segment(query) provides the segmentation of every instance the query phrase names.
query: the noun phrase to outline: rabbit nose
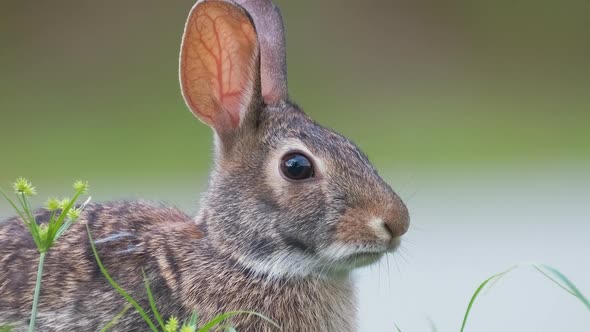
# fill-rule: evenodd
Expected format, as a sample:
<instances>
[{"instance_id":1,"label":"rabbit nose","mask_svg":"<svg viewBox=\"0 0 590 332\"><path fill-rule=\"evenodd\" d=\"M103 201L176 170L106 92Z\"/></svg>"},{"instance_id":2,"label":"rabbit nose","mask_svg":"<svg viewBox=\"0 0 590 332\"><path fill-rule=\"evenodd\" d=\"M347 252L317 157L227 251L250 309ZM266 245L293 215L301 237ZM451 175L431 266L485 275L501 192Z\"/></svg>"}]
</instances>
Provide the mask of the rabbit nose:
<instances>
[{"instance_id":1,"label":"rabbit nose","mask_svg":"<svg viewBox=\"0 0 590 332\"><path fill-rule=\"evenodd\" d=\"M409 227L410 219L408 210L404 203L400 199L396 197L395 202L389 209L387 216L384 216L383 220L385 227L390 234L394 239L402 236L408 231Z\"/></svg>"}]
</instances>

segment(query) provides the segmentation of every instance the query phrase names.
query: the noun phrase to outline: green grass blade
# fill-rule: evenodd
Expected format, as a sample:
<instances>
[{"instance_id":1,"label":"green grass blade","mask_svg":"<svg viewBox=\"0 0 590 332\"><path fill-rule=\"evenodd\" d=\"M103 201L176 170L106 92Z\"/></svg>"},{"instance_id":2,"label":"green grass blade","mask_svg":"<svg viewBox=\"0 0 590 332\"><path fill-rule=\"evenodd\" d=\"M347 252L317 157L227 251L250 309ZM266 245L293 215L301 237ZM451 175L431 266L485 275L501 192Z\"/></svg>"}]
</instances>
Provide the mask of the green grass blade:
<instances>
[{"instance_id":1,"label":"green grass blade","mask_svg":"<svg viewBox=\"0 0 590 332\"><path fill-rule=\"evenodd\" d=\"M40 233L40 229L39 225L37 225L35 221L33 223L29 223L25 224L38 249L39 252L45 252L47 251L43 244Z\"/></svg>"},{"instance_id":2,"label":"green grass blade","mask_svg":"<svg viewBox=\"0 0 590 332\"><path fill-rule=\"evenodd\" d=\"M55 234L55 240L59 239L63 234L64 232L68 230L71 225L76 221L71 219L66 219L66 220L59 228ZM91 197L89 197L78 209L79 211L83 211L89 203L91 199ZM49 220L53 220L54 213L53 215L52 213L52 218ZM54 222L54 224L56 224L57 225L58 224Z\"/></svg>"},{"instance_id":3,"label":"green grass blade","mask_svg":"<svg viewBox=\"0 0 590 332\"><path fill-rule=\"evenodd\" d=\"M67 215L70 210L75 204L78 199L83 193L82 191L77 191L70 201L69 202L62 210L58 218L55 222L55 226L51 233L48 233L48 238L51 239L57 239L56 236L57 233L61 227Z\"/></svg>"},{"instance_id":4,"label":"green grass blade","mask_svg":"<svg viewBox=\"0 0 590 332\"><path fill-rule=\"evenodd\" d=\"M192 326L196 328L196 327L198 324L198 314L196 310L195 310L191 316L191 317L188 323L189 326Z\"/></svg>"},{"instance_id":5,"label":"green grass blade","mask_svg":"<svg viewBox=\"0 0 590 332\"><path fill-rule=\"evenodd\" d=\"M18 214L26 225L27 222L27 219L17 206L14 203L2 190L0 190L0 194L4 197Z\"/></svg>"},{"instance_id":6,"label":"green grass blade","mask_svg":"<svg viewBox=\"0 0 590 332\"><path fill-rule=\"evenodd\" d=\"M142 272L144 279L145 286L148 297L149 302L153 313L160 327L164 327L164 323L159 312L158 313L157 307L155 301L153 297L153 294L150 287L149 282L145 273L142 268Z\"/></svg>"},{"instance_id":7,"label":"green grass blade","mask_svg":"<svg viewBox=\"0 0 590 332\"><path fill-rule=\"evenodd\" d=\"M118 314L113 317L100 331L101 332L105 332L112 327L117 324L117 323L126 313L132 306L129 302Z\"/></svg>"},{"instance_id":8,"label":"green grass blade","mask_svg":"<svg viewBox=\"0 0 590 332\"><path fill-rule=\"evenodd\" d=\"M550 266L542 264L532 264L533 269L534 268L542 274L561 288L572 295L577 298L590 310L590 303L588 300L574 284L562 273L558 270Z\"/></svg>"},{"instance_id":9,"label":"green grass blade","mask_svg":"<svg viewBox=\"0 0 590 332\"><path fill-rule=\"evenodd\" d=\"M532 267L559 287L573 296L577 298L590 310L590 302L572 282L562 273L558 270L548 265L531 263L533 264L519 264L503 272L494 275L482 282L472 297L467 308L460 331L464 332L468 316L472 308L474 301L487 284L491 285L499 280L504 275L518 267L526 266L530 266Z\"/></svg>"},{"instance_id":10,"label":"green grass blade","mask_svg":"<svg viewBox=\"0 0 590 332\"><path fill-rule=\"evenodd\" d=\"M394 327L395 327L397 332L402 332L402 331L398 325L394 323Z\"/></svg>"},{"instance_id":11,"label":"green grass blade","mask_svg":"<svg viewBox=\"0 0 590 332\"><path fill-rule=\"evenodd\" d=\"M262 315L255 312L247 311L231 311L226 313L217 316L200 328L197 332L208 332L215 327L225 320L231 317L244 314L249 315L253 315L258 317L268 322L280 330L281 330L280 326L270 319Z\"/></svg>"},{"instance_id":12,"label":"green grass blade","mask_svg":"<svg viewBox=\"0 0 590 332\"><path fill-rule=\"evenodd\" d=\"M437 332L437 330L438 330L434 321L429 317L427 317L427 320L429 324L430 330L432 332Z\"/></svg>"},{"instance_id":13,"label":"green grass blade","mask_svg":"<svg viewBox=\"0 0 590 332\"><path fill-rule=\"evenodd\" d=\"M114 281L106 269L103 265L96 250L91 234L88 224L86 224L87 232L91 247L100 270L107 280L112 287L116 289L119 294L123 296L138 312L149 326L152 331L157 332L158 330L149 317L142 308L126 291L122 289L119 284Z\"/></svg>"},{"instance_id":14,"label":"green grass blade","mask_svg":"<svg viewBox=\"0 0 590 332\"><path fill-rule=\"evenodd\" d=\"M29 332L34 332L35 328L36 319L38 308L38 304L41 288L42 276L43 272L44 262L46 254L45 252L41 252L40 254L37 274L33 299L31 314L29 325Z\"/></svg>"},{"instance_id":15,"label":"green grass blade","mask_svg":"<svg viewBox=\"0 0 590 332\"><path fill-rule=\"evenodd\" d=\"M32 213L32 211L28 203L28 201L25 195L23 194L20 195L20 200L24 210L26 214L31 222L35 221L35 219ZM19 197L19 195L16 196Z\"/></svg>"},{"instance_id":16,"label":"green grass blade","mask_svg":"<svg viewBox=\"0 0 590 332\"><path fill-rule=\"evenodd\" d=\"M17 213L20 217L27 228L31 234L36 245L39 251L43 250L42 249L42 244L40 243L38 227L34 218L33 220L29 220L25 213L19 209L11 199L0 189L0 194L4 197Z\"/></svg>"},{"instance_id":17,"label":"green grass blade","mask_svg":"<svg viewBox=\"0 0 590 332\"><path fill-rule=\"evenodd\" d=\"M68 219L59 227L55 233L55 240L59 239L68 228L72 225L74 221L70 219Z\"/></svg>"},{"instance_id":18,"label":"green grass blade","mask_svg":"<svg viewBox=\"0 0 590 332\"><path fill-rule=\"evenodd\" d=\"M466 312L465 312L460 332L464 332L468 318L472 308L475 301L475 300L488 283L495 281L496 281L502 277L509 272L515 269L518 266L515 266L503 272L494 275L488 278L483 282L481 283L472 296L469 302Z\"/></svg>"}]
</instances>

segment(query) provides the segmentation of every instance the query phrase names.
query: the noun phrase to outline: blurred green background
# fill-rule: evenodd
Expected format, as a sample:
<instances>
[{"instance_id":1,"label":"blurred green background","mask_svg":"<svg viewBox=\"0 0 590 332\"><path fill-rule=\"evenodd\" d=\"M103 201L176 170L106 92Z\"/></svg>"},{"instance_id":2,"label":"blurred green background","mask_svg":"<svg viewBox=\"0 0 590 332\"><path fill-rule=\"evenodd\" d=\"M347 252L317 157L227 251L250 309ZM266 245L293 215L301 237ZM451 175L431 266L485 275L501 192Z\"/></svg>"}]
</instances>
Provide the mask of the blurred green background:
<instances>
[{"instance_id":1,"label":"blurred green background","mask_svg":"<svg viewBox=\"0 0 590 332\"><path fill-rule=\"evenodd\" d=\"M590 162L590 3L584 0L552 1L434 1L349 0L277 1L283 11L287 28L290 96L317 120L356 140L380 169L404 172L461 172L520 164L534 167L551 162L586 163ZM0 181L4 186L16 176L26 175L39 185L57 186L78 177L89 179L94 187L105 181L126 187L144 184L155 187L173 182L196 181L205 177L211 158L211 132L190 115L180 96L177 75L178 49L184 21L193 1L71 1L5 1L0 12L1 67L0 94L0 142L1 146Z\"/></svg>"},{"instance_id":2,"label":"blurred green background","mask_svg":"<svg viewBox=\"0 0 590 332\"><path fill-rule=\"evenodd\" d=\"M520 261L540 261L560 267L587 293L590 288L589 244L590 184L590 8L589 0L447 0L275 0L283 10L287 32L290 97L319 122L335 129L356 141L409 206L413 225L405 243L408 263L393 271L388 262L360 273L361 331L391 331L393 320L410 331L426 330L424 312L444 331L458 327L468 298L479 281ZM71 183L78 178L89 180L94 201L135 198L169 201L195 213L211 161L212 131L192 116L181 98L177 73L179 44L186 17L194 1L116 0L91 1L71 0L48 1L8 0L0 4L0 186L6 189L15 177L26 176L40 189L36 205L49 195L69 195ZM489 307L471 323L475 331L557 331L567 322L568 331L587 331L590 322L586 311L557 290L551 293L544 281L524 276L504 285L505 293L480 305ZM0 200L0 218L14 213Z\"/></svg>"}]
</instances>

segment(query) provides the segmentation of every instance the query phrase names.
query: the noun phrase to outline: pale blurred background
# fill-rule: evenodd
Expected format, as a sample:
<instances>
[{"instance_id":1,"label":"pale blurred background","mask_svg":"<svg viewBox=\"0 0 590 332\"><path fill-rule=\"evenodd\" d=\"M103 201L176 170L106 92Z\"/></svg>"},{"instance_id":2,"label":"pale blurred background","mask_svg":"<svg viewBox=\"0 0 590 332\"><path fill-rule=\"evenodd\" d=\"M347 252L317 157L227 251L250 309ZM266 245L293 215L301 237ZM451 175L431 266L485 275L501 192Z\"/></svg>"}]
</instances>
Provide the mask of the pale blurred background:
<instances>
[{"instance_id":1,"label":"pale blurred background","mask_svg":"<svg viewBox=\"0 0 590 332\"><path fill-rule=\"evenodd\" d=\"M522 261L544 262L561 269L588 295L590 291L590 4L588 0L449 1L345 0L279 0L287 28L290 96L314 118L354 139L408 204L414 222L402 252L376 266L359 271L360 331L394 331L394 321L404 331L428 331L431 319L441 331L458 331L467 302L478 284L492 274ZM0 185L7 190L14 177L27 176L39 188L38 206L47 195L68 195L73 179L88 179L94 201L136 197L166 201L195 213L211 160L211 132L188 113L180 95L177 77L178 49L184 21L193 1L9 1L0 4ZM589 331L590 316L584 306L537 274L525 268L510 275L477 301L467 331ZM5 202L0 200L0 218L13 214Z\"/></svg>"}]
</instances>

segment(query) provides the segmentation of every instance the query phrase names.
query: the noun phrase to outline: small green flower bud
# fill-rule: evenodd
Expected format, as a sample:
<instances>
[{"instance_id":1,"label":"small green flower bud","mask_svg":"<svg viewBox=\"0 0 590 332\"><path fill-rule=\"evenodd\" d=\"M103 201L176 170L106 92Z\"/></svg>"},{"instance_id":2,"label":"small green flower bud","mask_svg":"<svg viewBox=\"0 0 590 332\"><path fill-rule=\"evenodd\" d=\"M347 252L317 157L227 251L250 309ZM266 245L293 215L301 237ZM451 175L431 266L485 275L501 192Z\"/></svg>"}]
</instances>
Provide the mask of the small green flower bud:
<instances>
[{"instance_id":1,"label":"small green flower bud","mask_svg":"<svg viewBox=\"0 0 590 332\"><path fill-rule=\"evenodd\" d=\"M87 192L89 186L87 181L83 181L79 180L75 182L73 186L74 188L77 192L81 192L83 194Z\"/></svg>"},{"instance_id":2,"label":"small green flower bud","mask_svg":"<svg viewBox=\"0 0 590 332\"><path fill-rule=\"evenodd\" d=\"M73 208L69 210L67 214L67 217L72 220L75 220L79 218L80 212L79 210Z\"/></svg>"},{"instance_id":3,"label":"small green flower bud","mask_svg":"<svg viewBox=\"0 0 590 332\"><path fill-rule=\"evenodd\" d=\"M63 210L70 202L70 199L69 198L65 198L60 201L59 202L59 209Z\"/></svg>"},{"instance_id":4,"label":"small green flower bud","mask_svg":"<svg viewBox=\"0 0 590 332\"><path fill-rule=\"evenodd\" d=\"M28 180L22 177L16 180L13 185L14 190L16 194L23 194L26 196L31 196L36 195L36 190Z\"/></svg>"},{"instance_id":5,"label":"small green flower bud","mask_svg":"<svg viewBox=\"0 0 590 332\"><path fill-rule=\"evenodd\" d=\"M178 326L178 321L176 317L173 316L169 318L169 319L165 325L164 328L164 332L177 332Z\"/></svg>"},{"instance_id":6,"label":"small green flower bud","mask_svg":"<svg viewBox=\"0 0 590 332\"><path fill-rule=\"evenodd\" d=\"M60 209L61 204L60 201L54 198L49 198L45 205L46 207L49 211L55 211L59 209Z\"/></svg>"},{"instance_id":7,"label":"small green flower bud","mask_svg":"<svg viewBox=\"0 0 590 332\"><path fill-rule=\"evenodd\" d=\"M48 229L48 224L41 224L39 227L39 237L41 241L39 242L44 243L47 241Z\"/></svg>"},{"instance_id":8,"label":"small green flower bud","mask_svg":"<svg viewBox=\"0 0 590 332\"><path fill-rule=\"evenodd\" d=\"M180 332L195 332L195 327L191 326L185 324L181 327Z\"/></svg>"}]
</instances>

